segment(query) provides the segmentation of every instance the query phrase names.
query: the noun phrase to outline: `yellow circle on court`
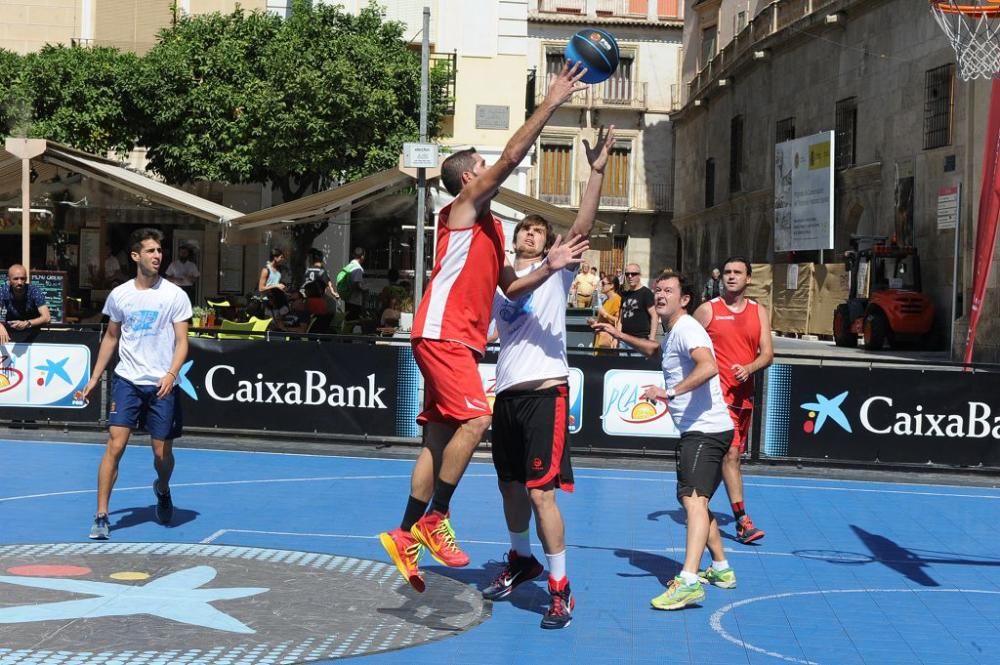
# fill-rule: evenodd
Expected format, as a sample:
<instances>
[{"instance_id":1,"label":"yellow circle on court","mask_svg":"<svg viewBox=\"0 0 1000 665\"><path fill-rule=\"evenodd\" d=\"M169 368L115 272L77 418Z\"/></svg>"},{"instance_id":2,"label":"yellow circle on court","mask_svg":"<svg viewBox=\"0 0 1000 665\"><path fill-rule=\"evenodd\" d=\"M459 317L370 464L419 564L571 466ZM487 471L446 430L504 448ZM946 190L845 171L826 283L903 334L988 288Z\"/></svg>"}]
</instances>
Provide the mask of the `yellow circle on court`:
<instances>
[{"instance_id":1,"label":"yellow circle on court","mask_svg":"<svg viewBox=\"0 0 1000 665\"><path fill-rule=\"evenodd\" d=\"M144 572L130 571L123 571L110 574L111 579L126 581L139 581L148 579L151 575Z\"/></svg>"},{"instance_id":2,"label":"yellow circle on court","mask_svg":"<svg viewBox=\"0 0 1000 665\"><path fill-rule=\"evenodd\" d=\"M810 418L814 418L816 417L816 413L814 411L810 411L808 415L809 415Z\"/></svg>"}]
</instances>

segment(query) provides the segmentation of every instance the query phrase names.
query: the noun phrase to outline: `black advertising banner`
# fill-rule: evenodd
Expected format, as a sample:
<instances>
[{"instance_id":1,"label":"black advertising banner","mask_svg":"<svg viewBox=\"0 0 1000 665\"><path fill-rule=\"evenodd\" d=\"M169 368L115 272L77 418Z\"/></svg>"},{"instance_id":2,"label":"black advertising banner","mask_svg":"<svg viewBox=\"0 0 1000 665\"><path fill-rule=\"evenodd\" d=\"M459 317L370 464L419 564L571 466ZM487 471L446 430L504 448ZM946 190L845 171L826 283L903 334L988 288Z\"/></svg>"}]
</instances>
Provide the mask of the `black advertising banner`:
<instances>
[{"instance_id":1,"label":"black advertising banner","mask_svg":"<svg viewBox=\"0 0 1000 665\"><path fill-rule=\"evenodd\" d=\"M219 340L192 338L188 360L183 367L178 382L182 392L185 425L223 429L323 433L349 435L398 436L397 415L412 410L401 407L397 380L399 347L356 344L293 341Z\"/></svg>"},{"instance_id":2,"label":"black advertising banner","mask_svg":"<svg viewBox=\"0 0 1000 665\"><path fill-rule=\"evenodd\" d=\"M1000 373L961 372L942 368L906 369L781 364L769 368L763 455L855 461L1000 466Z\"/></svg>"},{"instance_id":3,"label":"black advertising banner","mask_svg":"<svg viewBox=\"0 0 1000 665\"><path fill-rule=\"evenodd\" d=\"M52 331L33 329L25 332L15 332L10 343L0 346L0 419L9 420L97 423L101 417L101 400L99 395L93 395L89 403L76 398L76 393L88 383L99 346L100 338L98 331Z\"/></svg>"},{"instance_id":4,"label":"black advertising banner","mask_svg":"<svg viewBox=\"0 0 1000 665\"><path fill-rule=\"evenodd\" d=\"M671 451L675 449L679 437L664 403L651 404L641 399L646 385L655 384L663 387L662 371L657 360L625 355L600 355L576 352L569 354L569 426L571 446L578 451L589 447L612 450L649 451ZM495 370L496 354L491 352L479 367L485 391L491 405L495 397Z\"/></svg>"}]
</instances>

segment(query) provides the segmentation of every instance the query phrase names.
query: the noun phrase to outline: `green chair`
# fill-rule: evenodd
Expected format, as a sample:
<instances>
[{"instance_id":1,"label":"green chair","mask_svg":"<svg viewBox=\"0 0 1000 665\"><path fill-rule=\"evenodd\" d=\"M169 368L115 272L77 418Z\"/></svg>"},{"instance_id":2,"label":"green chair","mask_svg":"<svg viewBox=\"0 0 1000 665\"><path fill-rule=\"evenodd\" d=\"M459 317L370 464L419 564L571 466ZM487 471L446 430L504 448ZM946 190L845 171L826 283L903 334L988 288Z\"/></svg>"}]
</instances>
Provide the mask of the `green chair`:
<instances>
[{"instance_id":1,"label":"green chair","mask_svg":"<svg viewBox=\"0 0 1000 665\"><path fill-rule=\"evenodd\" d=\"M226 319L222 319L218 336L219 339L251 339L251 336L243 334L228 334L222 331L234 331L251 332L256 330L254 321L252 320L244 323L233 321Z\"/></svg>"}]
</instances>

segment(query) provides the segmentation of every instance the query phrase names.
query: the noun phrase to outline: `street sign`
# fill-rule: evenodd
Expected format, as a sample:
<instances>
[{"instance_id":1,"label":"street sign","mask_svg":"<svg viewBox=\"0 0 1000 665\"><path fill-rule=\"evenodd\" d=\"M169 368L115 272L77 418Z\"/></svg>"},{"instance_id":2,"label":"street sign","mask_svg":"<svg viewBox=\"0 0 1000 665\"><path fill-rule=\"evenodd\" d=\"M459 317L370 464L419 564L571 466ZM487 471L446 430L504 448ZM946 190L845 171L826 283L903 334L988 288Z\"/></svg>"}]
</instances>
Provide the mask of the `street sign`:
<instances>
[{"instance_id":1,"label":"street sign","mask_svg":"<svg viewBox=\"0 0 1000 665\"><path fill-rule=\"evenodd\" d=\"M438 165L438 145L429 143L404 143L403 157L404 167L411 168L436 168Z\"/></svg>"}]
</instances>

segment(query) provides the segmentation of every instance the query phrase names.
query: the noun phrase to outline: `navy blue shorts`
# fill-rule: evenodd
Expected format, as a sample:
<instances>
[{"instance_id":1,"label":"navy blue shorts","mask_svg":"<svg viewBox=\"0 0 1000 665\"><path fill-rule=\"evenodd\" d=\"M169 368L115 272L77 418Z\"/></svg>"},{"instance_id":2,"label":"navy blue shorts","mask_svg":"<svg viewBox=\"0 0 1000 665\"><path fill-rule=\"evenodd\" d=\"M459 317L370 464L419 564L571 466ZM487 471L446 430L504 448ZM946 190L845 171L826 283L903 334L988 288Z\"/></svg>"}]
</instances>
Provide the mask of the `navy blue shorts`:
<instances>
[{"instance_id":1,"label":"navy blue shorts","mask_svg":"<svg viewBox=\"0 0 1000 665\"><path fill-rule=\"evenodd\" d=\"M118 375L114 375L111 393L111 401L108 416L108 425L126 427L131 430L144 429L156 440L170 440L180 437L182 432L182 415L176 387L161 400L156 397L158 387L154 385L136 385Z\"/></svg>"}]
</instances>

